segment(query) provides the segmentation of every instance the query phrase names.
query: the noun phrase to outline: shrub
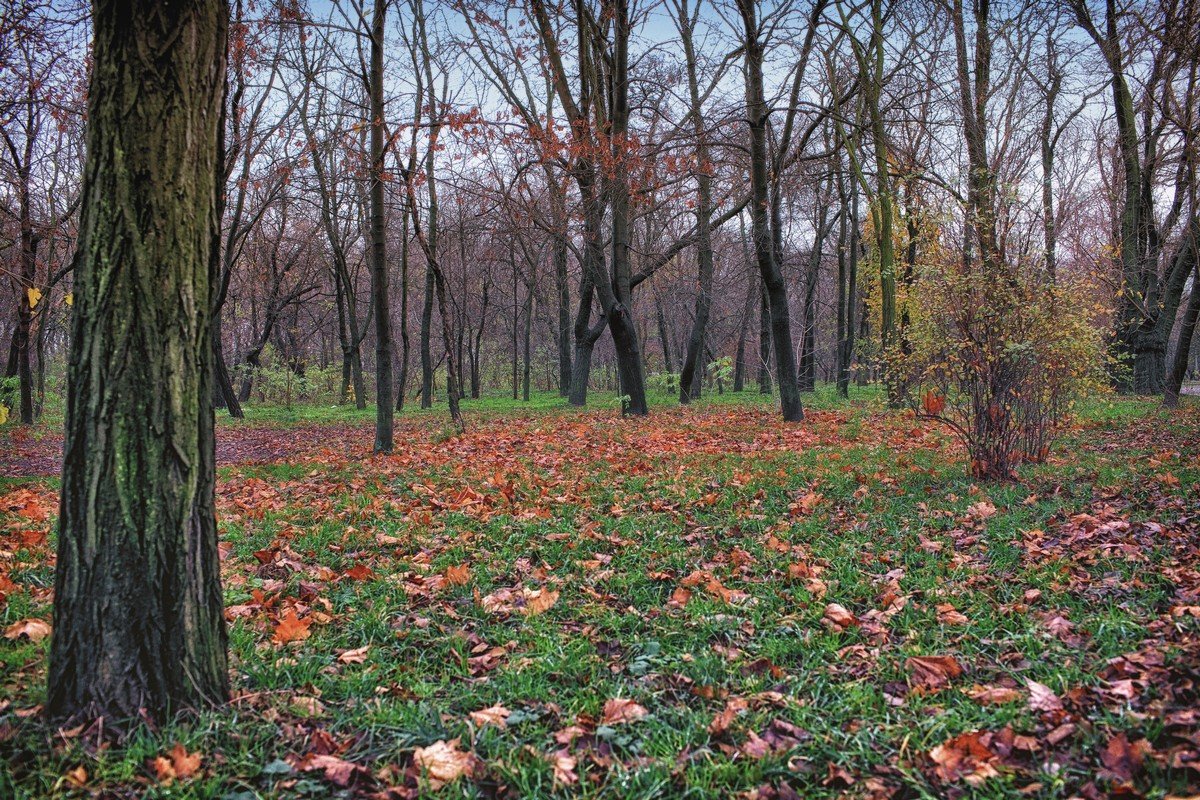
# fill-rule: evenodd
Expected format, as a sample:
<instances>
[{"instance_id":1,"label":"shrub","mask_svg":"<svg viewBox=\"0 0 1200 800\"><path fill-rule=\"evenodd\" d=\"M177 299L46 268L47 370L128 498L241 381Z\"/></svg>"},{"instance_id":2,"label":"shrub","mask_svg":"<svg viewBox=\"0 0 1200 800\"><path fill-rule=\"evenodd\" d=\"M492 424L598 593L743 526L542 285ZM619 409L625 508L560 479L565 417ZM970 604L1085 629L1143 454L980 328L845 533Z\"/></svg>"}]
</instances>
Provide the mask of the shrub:
<instances>
[{"instance_id":1,"label":"shrub","mask_svg":"<svg viewBox=\"0 0 1200 800\"><path fill-rule=\"evenodd\" d=\"M1081 287L1057 287L1013 271L995 275L946 264L922 267L910 292L912 320L905 336L904 353L897 349L885 355L889 367L907 383L909 401L919 416L945 423L962 440L970 455L972 472L977 478L1007 479L1022 462L1040 462L1046 458L1053 437L1066 420L1077 397L1104 386L1104 348L1099 328L1089 323L1090 306Z\"/></svg>"}]
</instances>

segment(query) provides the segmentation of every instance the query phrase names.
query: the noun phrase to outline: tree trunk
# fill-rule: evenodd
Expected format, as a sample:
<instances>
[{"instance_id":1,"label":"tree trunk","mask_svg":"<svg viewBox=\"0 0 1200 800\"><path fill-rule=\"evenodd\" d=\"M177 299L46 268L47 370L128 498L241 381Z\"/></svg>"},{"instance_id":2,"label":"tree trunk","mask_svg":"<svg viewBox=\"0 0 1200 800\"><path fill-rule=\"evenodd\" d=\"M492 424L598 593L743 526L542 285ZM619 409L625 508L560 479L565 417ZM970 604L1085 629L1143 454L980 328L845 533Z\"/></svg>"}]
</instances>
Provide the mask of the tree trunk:
<instances>
[{"instance_id":1,"label":"tree trunk","mask_svg":"<svg viewBox=\"0 0 1200 800\"><path fill-rule=\"evenodd\" d=\"M799 421L803 419L803 410L798 386L786 286L777 257L775 237L772 231L768 168L767 131L769 107L766 101L763 82L763 65L764 49L756 16L756 0L736 0L745 26L744 49L746 96L746 109L750 132L751 192L751 216L754 247L769 310L771 335L782 414L785 421Z\"/></svg>"},{"instance_id":2,"label":"tree trunk","mask_svg":"<svg viewBox=\"0 0 1200 800\"><path fill-rule=\"evenodd\" d=\"M1198 319L1200 315L1200 264L1193 273L1191 294L1180 324L1180 334L1169 367L1164 394L1164 405L1170 408L1177 407L1181 393Z\"/></svg>"},{"instance_id":3,"label":"tree trunk","mask_svg":"<svg viewBox=\"0 0 1200 800\"><path fill-rule=\"evenodd\" d=\"M180 709L220 704L228 697L228 673L214 501L213 360L211 317L216 278L210 256L217 227L218 157L228 9L225 2L172 3L98 0L93 12L94 56L88 107L87 159L75 270L73 321L47 713L54 720L103 717L129 721L145 714L159 723Z\"/></svg>"},{"instance_id":4,"label":"tree trunk","mask_svg":"<svg viewBox=\"0 0 1200 800\"><path fill-rule=\"evenodd\" d=\"M393 387L392 364L393 356L386 246L384 194L384 146L383 57L385 10L386 4L377 0L374 6L371 31L369 88L370 98L370 139L371 161L370 206L370 236L372 279L376 341L376 427L374 449L376 453L391 453L393 449Z\"/></svg>"},{"instance_id":5,"label":"tree trunk","mask_svg":"<svg viewBox=\"0 0 1200 800\"><path fill-rule=\"evenodd\" d=\"M409 231L407 214L403 215L401 249L401 292L400 331L402 346L402 353L396 392L396 410L402 412L405 398L410 357L410 339L408 329L408 317Z\"/></svg>"}]
</instances>

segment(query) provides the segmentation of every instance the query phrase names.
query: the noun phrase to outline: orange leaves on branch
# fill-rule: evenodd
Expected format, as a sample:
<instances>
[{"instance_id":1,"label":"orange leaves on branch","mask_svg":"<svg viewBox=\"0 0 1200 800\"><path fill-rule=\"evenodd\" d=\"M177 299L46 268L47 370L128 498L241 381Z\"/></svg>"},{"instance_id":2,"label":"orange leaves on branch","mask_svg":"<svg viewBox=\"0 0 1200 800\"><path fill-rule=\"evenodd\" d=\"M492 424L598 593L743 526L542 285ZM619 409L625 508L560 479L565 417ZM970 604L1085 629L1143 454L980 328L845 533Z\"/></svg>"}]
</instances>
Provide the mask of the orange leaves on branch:
<instances>
[{"instance_id":1,"label":"orange leaves on branch","mask_svg":"<svg viewBox=\"0 0 1200 800\"><path fill-rule=\"evenodd\" d=\"M930 416L938 416L944 411L946 402L944 397L932 390L928 390L924 395L922 399L923 411Z\"/></svg>"}]
</instances>

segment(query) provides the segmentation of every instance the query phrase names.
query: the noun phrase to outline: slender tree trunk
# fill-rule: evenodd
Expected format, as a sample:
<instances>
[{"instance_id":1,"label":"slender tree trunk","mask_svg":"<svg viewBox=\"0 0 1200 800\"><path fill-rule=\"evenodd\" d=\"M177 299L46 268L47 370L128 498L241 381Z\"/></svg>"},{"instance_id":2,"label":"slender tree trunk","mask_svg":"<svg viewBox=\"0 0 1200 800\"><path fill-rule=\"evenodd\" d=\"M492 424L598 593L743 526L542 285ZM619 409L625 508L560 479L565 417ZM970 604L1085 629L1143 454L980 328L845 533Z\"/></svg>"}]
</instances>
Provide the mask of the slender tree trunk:
<instances>
[{"instance_id":1,"label":"slender tree trunk","mask_svg":"<svg viewBox=\"0 0 1200 800\"><path fill-rule=\"evenodd\" d=\"M432 318L435 292L433 270L427 259L420 332L421 365L422 369L421 398L420 408L431 408L433 400L433 389L434 367L432 353L431 335L432 331ZM437 224L431 221L431 229Z\"/></svg>"},{"instance_id":2,"label":"slender tree trunk","mask_svg":"<svg viewBox=\"0 0 1200 800\"><path fill-rule=\"evenodd\" d=\"M223 2L172 3L98 0L93 11L94 57L88 107L87 157L75 268L73 332L68 384L66 440L59 523L54 620L46 710L53 720L93 718L133 720L144 714L161 723L179 709L220 704L228 697L228 672L214 500L213 350L211 319L216 279L210 252L218 225L219 137L229 7Z\"/></svg>"},{"instance_id":3,"label":"slender tree trunk","mask_svg":"<svg viewBox=\"0 0 1200 800\"><path fill-rule=\"evenodd\" d=\"M371 174L370 197L370 234L368 238L371 249L372 280L376 341L376 427L374 449L376 453L391 453L393 449L393 383L392 366L393 354L390 309L389 279L387 266L384 195L384 147L383 54L385 13L386 3L376 0L372 18L369 77Z\"/></svg>"},{"instance_id":4,"label":"slender tree trunk","mask_svg":"<svg viewBox=\"0 0 1200 800\"><path fill-rule=\"evenodd\" d=\"M711 311L714 261L710 227L713 209L711 165L700 90L698 67L693 38L693 27L697 18L689 18L685 1L680 6L678 25L684 50L687 73L690 106L689 112L696 141L695 147L697 192L697 295L692 326L680 375L680 402L686 404L699 397L704 371L701 354L705 345L707 328Z\"/></svg>"},{"instance_id":5,"label":"slender tree trunk","mask_svg":"<svg viewBox=\"0 0 1200 800\"><path fill-rule=\"evenodd\" d=\"M408 328L409 268L409 225L407 215L404 215L402 226L401 253L401 290L400 331L402 346L402 355L397 383L396 400L396 410L402 412L405 400L410 356L410 340Z\"/></svg>"},{"instance_id":6,"label":"slender tree trunk","mask_svg":"<svg viewBox=\"0 0 1200 800\"><path fill-rule=\"evenodd\" d=\"M556 234L553 257L555 270L555 286L557 301L557 335L559 392L562 397L569 397L572 373L571 352L571 331L568 265L569 249L564 233ZM562 215L564 232L566 227L565 211Z\"/></svg>"},{"instance_id":7,"label":"slender tree trunk","mask_svg":"<svg viewBox=\"0 0 1200 800\"><path fill-rule=\"evenodd\" d=\"M663 355L663 364L665 372L674 373L674 363L669 332L665 312L661 298L655 294L655 306L656 318L660 342Z\"/></svg>"}]
</instances>

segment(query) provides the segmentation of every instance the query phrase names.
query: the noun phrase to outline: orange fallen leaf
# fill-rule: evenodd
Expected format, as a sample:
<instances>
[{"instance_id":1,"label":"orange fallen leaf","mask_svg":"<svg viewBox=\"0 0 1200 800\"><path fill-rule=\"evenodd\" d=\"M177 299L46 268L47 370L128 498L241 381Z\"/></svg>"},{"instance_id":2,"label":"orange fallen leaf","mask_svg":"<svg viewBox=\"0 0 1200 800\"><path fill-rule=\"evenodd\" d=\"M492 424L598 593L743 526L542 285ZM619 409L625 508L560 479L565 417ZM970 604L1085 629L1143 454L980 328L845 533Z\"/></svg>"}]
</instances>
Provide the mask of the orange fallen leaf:
<instances>
[{"instance_id":1,"label":"orange fallen leaf","mask_svg":"<svg viewBox=\"0 0 1200 800\"><path fill-rule=\"evenodd\" d=\"M273 640L278 644L285 644L296 641L301 641L308 638L310 634L310 627L312 623L312 616L302 619L298 618L294 610L290 609L284 616L280 618L274 630Z\"/></svg>"},{"instance_id":2,"label":"orange fallen leaf","mask_svg":"<svg viewBox=\"0 0 1200 800\"><path fill-rule=\"evenodd\" d=\"M555 605L560 595L558 591L547 589L540 589L538 590L526 591L525 596L526 603L524 611L526 615L531 616L537 615L545 612Z\"/></svg>"},{"instance_id":3,"label":"orange fallen leaf","mask_svg":"<svg viewBox=\"0 0 1200 800\"><path fill-rule=\"evenodd\" d=\"M443 577L446 584L455 586L468 584L470 577L470 567L464 563L459 565L452 565L446 568L443 573Z\"/></svg>"},{"instance_id":4,"label":"orange fallen leaf","mask_svg":"<svg viewBox=\"0 0 1200 800\"><path fill-rule=\"evenodd\" d=\"M1014 688L995 686L975 686L967 694L975 701L983 705L1001 705L1017 701L1022 698L1021 692Z\"/></svg>"},{"instance_id":5,"label":"orange fallen leaf","mask_svg":"<svg viewBox=\"0 0 1200 800\"><path fill-rule=\"evenodd\" d=\"M184 781L190 779L198 772L202 762L202 755L198 753L188 753L182 744L176 743L166 756L159 756L154 759L153 766L158 783L169 784L176 780Z\"/></svg>"}]
</instances>

